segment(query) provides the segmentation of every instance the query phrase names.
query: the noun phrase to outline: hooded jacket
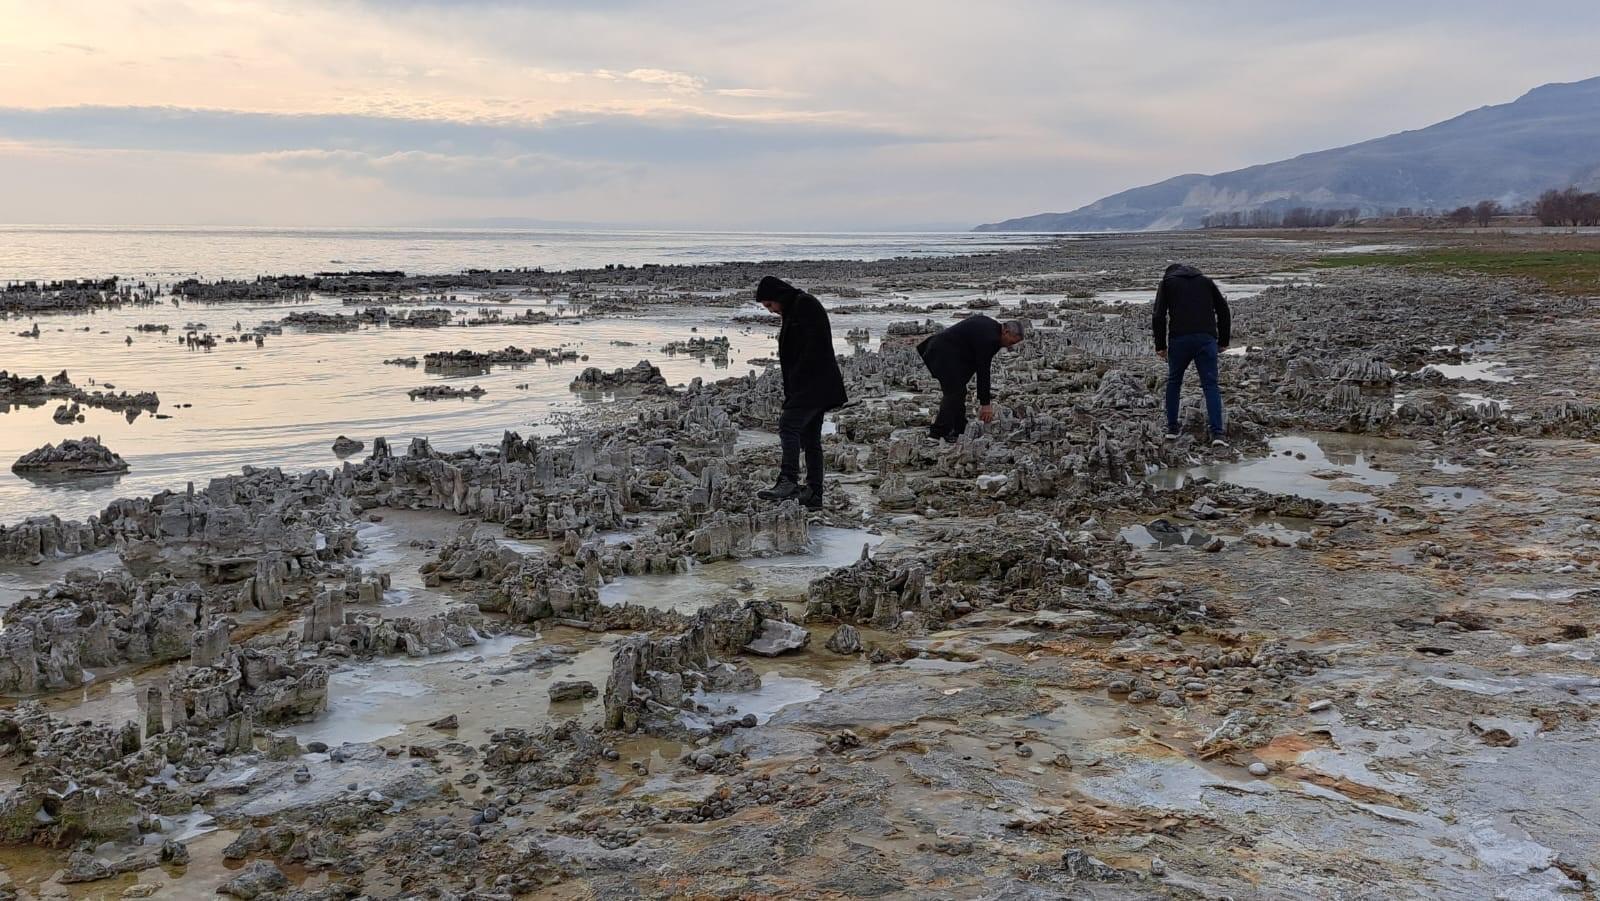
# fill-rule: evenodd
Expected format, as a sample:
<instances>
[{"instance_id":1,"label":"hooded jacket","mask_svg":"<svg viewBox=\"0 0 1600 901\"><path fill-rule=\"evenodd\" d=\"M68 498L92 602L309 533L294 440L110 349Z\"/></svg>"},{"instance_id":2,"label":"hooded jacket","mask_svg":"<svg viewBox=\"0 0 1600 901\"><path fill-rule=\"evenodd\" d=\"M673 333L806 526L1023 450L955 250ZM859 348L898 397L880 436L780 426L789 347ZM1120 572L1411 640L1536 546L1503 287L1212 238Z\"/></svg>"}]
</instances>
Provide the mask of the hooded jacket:
<instances>
[{"instance_id":1,"label":"hooded jacket","mask_svg":"<svg viewBox=\"0 0 1600 901\"><path fill-rule=\"evenodd\" d=\"M799 290L777 278L769 276L762 280L757 293L759 300L776 300L781 308L782 323L779 335L779 359L784 391L783 409L809 409L828 410L842 406L848 399L834 349L829 319L824 308L813 295Z\"/></svg>"},{"instance_id":2,"label":"hooded jacket","mask_svg":"<svg viewBox=\"0 0 1600 901\"><path fill-rule=\"evenodd\" d=\"M1152 318L1152 331L1156 350L1166 350L1169 338L1192 334L1208 334L1218 339L1219 345L1228 346L1231 336L1231 313L1226 300L1214 282L1195 268L1184 264L1171 264L1166 270L1156 293Z\"/></svg>"},{"instance_id":3,"label":"hooded jacket","mask_svg":"<svg viewBox=\"0 0 1600 901\"><path fill-rule=\"evenodd\" d=\"M924 339L917 348L931 374L943 385L963 386L977 374L977 400L983 406L992 402L991 375L992 360L1001 348L1002 324L990 317L980 314L971 316Z\"/></svg>"}]
</instances>

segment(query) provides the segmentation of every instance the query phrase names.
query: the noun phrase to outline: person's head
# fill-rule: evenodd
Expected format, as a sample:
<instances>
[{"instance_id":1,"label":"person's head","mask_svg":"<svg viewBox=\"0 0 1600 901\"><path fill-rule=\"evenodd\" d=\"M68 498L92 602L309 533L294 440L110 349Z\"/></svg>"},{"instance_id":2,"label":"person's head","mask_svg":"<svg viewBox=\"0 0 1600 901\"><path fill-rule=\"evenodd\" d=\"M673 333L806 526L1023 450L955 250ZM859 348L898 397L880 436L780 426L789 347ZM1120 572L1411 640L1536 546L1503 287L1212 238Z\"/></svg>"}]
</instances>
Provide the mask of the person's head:
<instances>
[{"instance_id":1,"label":"person's head","mask_svg":"<svg viewBox=\"0 0 1600 901\"><path fill-rule=\"evenodd\" d=\"M1014 319L1003 322L1000 340L1002 347L1009 348L1023 341L1029 330L1029 322L1024 319Z\"/></svg>"},{"instance_id":2,"label":"person's head","mask_svg":"<svg viewBox=\"0 0 1600 901\"><path fill-rule=\"evenodd\" d=\"M799 292L796 288L783 280L773 276L766 276L759 282L756 292L756 300L771 313L782 315L786 307Z\"/></svg>"}]
</instances>

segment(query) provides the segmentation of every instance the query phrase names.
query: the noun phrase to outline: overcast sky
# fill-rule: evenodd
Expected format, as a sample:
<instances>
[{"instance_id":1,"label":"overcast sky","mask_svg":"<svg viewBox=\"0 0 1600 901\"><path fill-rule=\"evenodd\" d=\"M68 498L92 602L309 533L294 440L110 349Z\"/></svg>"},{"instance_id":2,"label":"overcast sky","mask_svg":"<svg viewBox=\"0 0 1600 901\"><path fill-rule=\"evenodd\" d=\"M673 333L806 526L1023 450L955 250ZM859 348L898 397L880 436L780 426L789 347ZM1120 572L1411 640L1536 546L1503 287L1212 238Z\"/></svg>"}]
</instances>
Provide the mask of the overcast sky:
<instances>
[{"instance_id":1,"label":"overcast sky","mask_svg":"<svg viewBox=\"0 0 1600 901\"><path fill-rule=\"evenodd\" d=\"M1599 76L1600 2L1347 0L1336 4L1243 0L1119 3L908 0L749 2L382 0L338 2L0 0L0 221L16 223L377 225L510 218L697 228L848 229L969 224L1078 206L1108 193L1186 172L1217 172L1426 125L1479 106L1509 101L1538 84Z\"/></svg>"}]
</instances>

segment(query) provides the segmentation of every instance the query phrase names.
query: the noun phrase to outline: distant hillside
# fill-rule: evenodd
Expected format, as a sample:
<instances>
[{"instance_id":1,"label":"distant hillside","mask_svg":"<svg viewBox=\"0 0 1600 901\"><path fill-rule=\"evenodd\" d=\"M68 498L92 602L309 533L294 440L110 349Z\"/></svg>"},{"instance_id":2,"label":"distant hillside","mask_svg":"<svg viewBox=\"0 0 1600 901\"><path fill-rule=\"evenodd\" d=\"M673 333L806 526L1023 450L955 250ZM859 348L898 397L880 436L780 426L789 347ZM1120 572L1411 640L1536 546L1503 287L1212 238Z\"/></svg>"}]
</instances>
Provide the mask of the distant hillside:
<instances>
[{"instance_id":1,"label":"distant hillside","mask_svg":"<svg viewBox=\"0 0 1600 901\"><path fill-rule=\"evenodd\" d=\"M1193 228L1209 213L1302 207L1325 209L1360 208L1364 215L1402 207L1448 209L1490 198L1509 205L1528 200L1550 187L1600 182L1600 76L1579 82L1539 86L1511 103L1484 107L1421 129L1214 175L1189 174L1114 194L1070 212L1040 214L979 226L977 231L1089 231Z\"/></svg>"}]
</instances>

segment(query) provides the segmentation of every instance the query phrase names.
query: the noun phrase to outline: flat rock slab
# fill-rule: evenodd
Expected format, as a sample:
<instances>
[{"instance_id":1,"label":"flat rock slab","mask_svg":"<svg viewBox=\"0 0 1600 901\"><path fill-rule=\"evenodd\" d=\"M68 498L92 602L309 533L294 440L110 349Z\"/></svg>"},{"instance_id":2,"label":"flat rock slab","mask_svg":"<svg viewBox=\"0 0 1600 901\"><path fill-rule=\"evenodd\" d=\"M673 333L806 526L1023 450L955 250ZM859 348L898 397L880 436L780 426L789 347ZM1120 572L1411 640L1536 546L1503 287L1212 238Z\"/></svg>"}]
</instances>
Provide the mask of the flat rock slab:
<instances>
[{"instance_id":1,"label":"flat rock slab","mask_svg":"<svg viewBox=\"0 0 1600 901\"><path fill-rule=\"evenodd\" d=\"M774 657L787 652L802 649L809 644L811 637L810 631L796 624L776 619L767 619L762 622L762 631L759 636L744 646L744 650L761 656Z\"/></svg>"}]
</instances>

